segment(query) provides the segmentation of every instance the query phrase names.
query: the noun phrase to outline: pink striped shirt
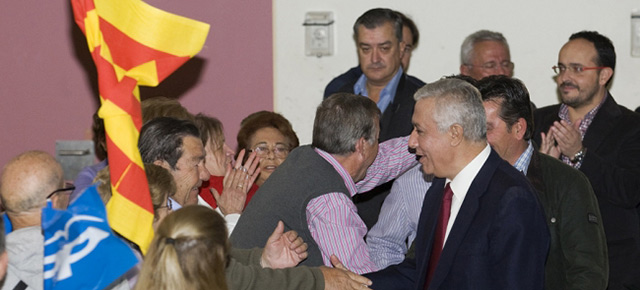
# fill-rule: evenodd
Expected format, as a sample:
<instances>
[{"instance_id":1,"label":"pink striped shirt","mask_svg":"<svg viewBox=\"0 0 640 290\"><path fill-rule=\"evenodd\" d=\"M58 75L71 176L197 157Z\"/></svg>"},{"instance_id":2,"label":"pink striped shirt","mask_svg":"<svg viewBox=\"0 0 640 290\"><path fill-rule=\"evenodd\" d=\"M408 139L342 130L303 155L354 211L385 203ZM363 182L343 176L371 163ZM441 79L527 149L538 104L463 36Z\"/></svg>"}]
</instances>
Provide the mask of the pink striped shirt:
<instances>
[{"instance_id":1,"label":"pink striped shirt","mask_svg":"<svg viewBox=\"0 0 640 290\"><path fill-rule=\"evenodd\" d=\"M330 257L333 253L340 259L347 268L356 273L361 274L379 270L370 257L364 238L367 232L366 226L357 213L357 209L350 197L340 192L331 192L313 199L308 204L306 210L308 227L322 254L324 265L331 266ZM351 176L333 156L326 152L316 148L316 152L332 165L342 178L349 192L349 196L353 196L358 192L365 192L377 186L393 179L412 167L417 163L415 156L408 151L408 136L392 139L380 144L378 154L363 180L355 184Z\"/></svg>"}]
</instances>

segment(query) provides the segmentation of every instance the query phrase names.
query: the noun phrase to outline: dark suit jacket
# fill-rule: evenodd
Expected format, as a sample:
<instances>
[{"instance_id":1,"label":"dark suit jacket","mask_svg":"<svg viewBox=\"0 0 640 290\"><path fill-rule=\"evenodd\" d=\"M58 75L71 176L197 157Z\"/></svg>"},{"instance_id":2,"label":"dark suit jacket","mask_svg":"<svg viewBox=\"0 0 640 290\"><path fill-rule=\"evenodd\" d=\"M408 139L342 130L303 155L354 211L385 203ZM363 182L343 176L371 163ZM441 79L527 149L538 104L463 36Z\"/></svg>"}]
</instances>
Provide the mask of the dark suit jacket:
<instances>
[{"instance_id":1,"label":"dark suit jacket","mask_svg":"<svg viewBox=\"0 0 640 290\"><path fill-rule=\"evenodd\" d=\"M551 244L545 268L545 290L601 290L606 288L608 280L608 261L606 239L597 200L586 176L579 171L550 156L534 151L527 172L527 177L538 193L538 197L544 209L551 237Z\"/></svg>"},{"instance_id":2,"label":"dark suit jacket","mask_svg":"<svg viewBox=\"0 0 640 290\"><path fill-rule=\"evenodd\" d=\"M549 235L543 212L533 188L522 174L501 158L493 151L473 181L457 216L445 245L429 289L543 289L545 261L549 245ZM444 179L439 178L434 180L424 199L416 241L416 260L407 259L402 263L377 272L365 275L373 280L372 289L423 289L445 183Z\"/></svg>"},{"instance_id":3,"label":"dark suit jacket","mask_svg":"<svg viewBox=\"0 0 640 290\"><path fill-rule=\"evenodd\" d=\"M583 146L587 148L586 154L580 169L588 178L598 199L608 246L610 271L609 280L609 290L615 290L622 289L623 284L640 275L640 221L636 207L640 204L640 115L618 105L609 93L583 138ZM535 126L534 139L539 142L541 132L547 132L553 122L559 120L558 113L560 105L555 105L536 110L534 114Z\"/></svg>"}]
</instances>

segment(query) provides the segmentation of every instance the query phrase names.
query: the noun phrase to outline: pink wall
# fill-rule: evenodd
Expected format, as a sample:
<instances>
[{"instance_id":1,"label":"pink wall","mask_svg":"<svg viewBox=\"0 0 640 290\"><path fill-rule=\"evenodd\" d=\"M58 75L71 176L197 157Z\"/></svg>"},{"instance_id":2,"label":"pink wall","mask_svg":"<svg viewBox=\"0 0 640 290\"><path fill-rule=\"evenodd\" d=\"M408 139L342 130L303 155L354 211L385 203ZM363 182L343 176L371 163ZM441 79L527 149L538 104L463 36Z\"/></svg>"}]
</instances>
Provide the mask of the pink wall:
<instances>
[{"instance_id":1,"label":"pink wall","mask_svg":"<svg viewBox=\"0 0 640 290\"><path fill-rule=\"evenodd\" d=\"M9 159L24 151L34 149L42 150L55 154L55 140L90 139L91 114L99 107L95 79L95 68L90 60L84 37L73 22L70 1L43 1L25 0L5 2L0 12L0 166L4 166ZM170 12L205 22L211 25L210 33L203 49L198 56L176 72L157 88L146 88L141 91L143 98L160 95L176 98L193 113L202 112L217 117L223 122L229 144L235 146L235 136L242 118L255 111L273 109L272 12L271 1L229 0L188 0L184 1L148 0L149 4Z\"/></svg>"}]
</instances>

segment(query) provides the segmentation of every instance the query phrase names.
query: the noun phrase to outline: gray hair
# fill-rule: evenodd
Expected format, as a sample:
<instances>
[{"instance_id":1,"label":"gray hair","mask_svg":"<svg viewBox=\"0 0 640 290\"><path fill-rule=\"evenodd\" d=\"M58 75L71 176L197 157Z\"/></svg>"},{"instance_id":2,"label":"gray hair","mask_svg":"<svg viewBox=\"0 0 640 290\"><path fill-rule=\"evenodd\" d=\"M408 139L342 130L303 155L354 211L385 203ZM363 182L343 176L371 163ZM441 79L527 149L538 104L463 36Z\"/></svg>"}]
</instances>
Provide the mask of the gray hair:
<instances>
[{"instance_id":1,"label":"gray hair","mask_svg":"<svg viewBox=\"0 0 640 290\"><path fill-rule=\"evenodd\" d=\"M343 155L355 152L356 143L360 138L364 138L370 143L377 142L379 130L377 126L381 115L380 111L375 103L367 97L346 93L336 93L327 98L318 106L314 123L313 131L312 146L332 154Z\"/></svg>"},{"instance_id":2,"label":"gray hair","mask_svg":"<svg viewBox=\"0 0 640 290\"><path fill-rule=\"evenodd\" d=\"M496 41L502 43L509 51L509 46L505 37L501 33L487 30L480 30L466 37L461 46L461 55L460 53L461 60L461 64L468 65L472 62L471 58L473 53L474 45L479 42L484 41Z\"/></svg>"},{"instance_id":3,"label":"gray hair","mask_svg":"<svg viewBox=\"0 0 640 290\"><path fill-rule=\"evenodd\" d=\"M480 93L473 85L465 81L458 79L442 79L426 85L418 90L414 95L415 102L425 99L435 99L435 107L433 117L437 125L438 130L442 133L446 132L452 125L457 124L463 128L463 135L466 140L476 142L486 140L486 117Z\"/></svg>"}]
</instances>

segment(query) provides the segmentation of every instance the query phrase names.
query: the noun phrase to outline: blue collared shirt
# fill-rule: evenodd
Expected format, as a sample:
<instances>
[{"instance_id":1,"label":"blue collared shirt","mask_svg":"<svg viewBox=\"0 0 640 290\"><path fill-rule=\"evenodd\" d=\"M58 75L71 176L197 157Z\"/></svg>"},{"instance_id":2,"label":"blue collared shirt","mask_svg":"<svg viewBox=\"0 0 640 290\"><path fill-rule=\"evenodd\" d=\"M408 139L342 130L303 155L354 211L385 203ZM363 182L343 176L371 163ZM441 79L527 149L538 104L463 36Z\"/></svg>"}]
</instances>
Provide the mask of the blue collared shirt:
<instances>
[{"instance_id":1,"label":"blue collared shirt","mask_svg":"<svg viewBox=\"0 0 640 290\"><path fill-rule=\"evenodd\" d=\"M528 145L529 144L527 148L516 161L514 165L514 166L517 170L522 172L526 175L528 171L528 169L532 156L534 148L533 147L531 141L528 141Z\"/></svg>"},{"instance_id":2,"label":"blue collared shirt","mask_svg":"<svg viewBox=\"0 0 640 290\"><path fill-rule=\"evenodd\" d=\"M176 201L176 200L171 197L169 197L167 198L171 200L171 210L174 211L178 210L179 209L183 207Z\"/></svg>"},{"instance_id":3,"label":"blue collared shirt","mask_svg":"<svg viewBox=\"0 0 640 290\"><path fill-rule=\"evenodd\" d=\"M380 93L379 99L377 105L381 112L383 113L389 104L393 102L398 85L403 71L402 67L400 67L397 72L391 80L383 89ZM354 85L354 93L357 94L368 97L368 93L366 87L367 78L363 73L358 80Z\"/></svg>"}]
</instances>

